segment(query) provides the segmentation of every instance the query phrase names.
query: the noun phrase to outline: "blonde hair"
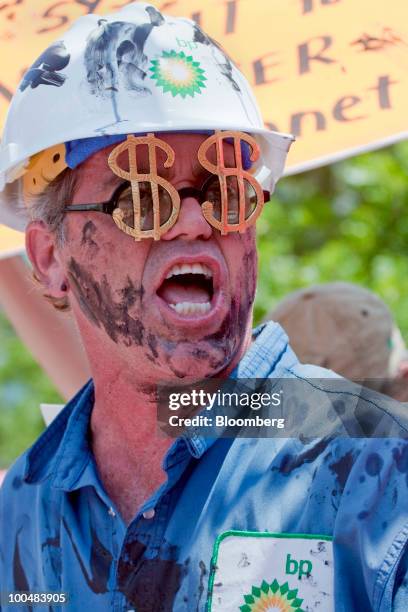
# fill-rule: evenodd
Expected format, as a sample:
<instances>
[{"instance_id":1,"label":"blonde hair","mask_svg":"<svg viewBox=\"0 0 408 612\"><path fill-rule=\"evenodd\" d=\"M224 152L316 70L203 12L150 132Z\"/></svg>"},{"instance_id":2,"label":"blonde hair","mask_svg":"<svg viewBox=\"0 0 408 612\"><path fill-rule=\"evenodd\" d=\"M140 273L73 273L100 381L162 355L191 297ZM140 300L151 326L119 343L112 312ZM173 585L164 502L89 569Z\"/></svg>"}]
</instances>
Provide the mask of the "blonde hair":
<instances>
[{"instance_id":1,"label":"blonde hair","mask_svg":"<svg viewBox=\"0 0 408 612\"><path fill-rule=\"evenodd\" d=\"M65 217L64 207L72 202L74 196L76 184L76 177L74 171L69 168L67 168L52 181L45 189L42 193L30 196L27 202L25 203L29 211L31 220L39 220L44 222L52 233L56 236L57 244L62 245L66 240L64 219Z\"/></svg>"}]
</instances>

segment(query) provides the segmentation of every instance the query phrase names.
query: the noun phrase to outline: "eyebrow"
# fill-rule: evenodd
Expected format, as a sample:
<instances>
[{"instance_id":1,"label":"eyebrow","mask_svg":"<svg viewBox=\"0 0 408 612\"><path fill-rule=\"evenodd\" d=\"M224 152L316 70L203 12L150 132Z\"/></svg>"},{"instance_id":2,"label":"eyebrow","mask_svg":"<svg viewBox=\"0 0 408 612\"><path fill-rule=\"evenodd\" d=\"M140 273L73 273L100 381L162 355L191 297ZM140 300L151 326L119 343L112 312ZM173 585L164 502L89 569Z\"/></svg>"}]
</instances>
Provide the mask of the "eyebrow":
<instances>
[{"instance_id":1,"label":"eyebrow","mask_svg":"<svg viewBox=\"0 0 408 612\"><path fill-rule=\"evenodd\" d=\"M104 184L109 185L107 184L111 184L116 181L114 180L117 179L123 178L118 175L120 174L115 173L112 169L107 163L106 165L106 170L110 171L103 175L105 176L104 177ZM125 168L122 169L125 170Z\"/></svg>"},{"instance_id":2,"label":"eyebrow","mask_svg":"<svg viewBox=\"0 0 408 612\"><path fill-rule=\"evenodd\" d=\"M107 188L112 187L113 191L123 180L125 180L120 177L112 172L111 171L110 175L106 175L102 180L102 186L103 188Z\"/></svg>"}]
</instances>

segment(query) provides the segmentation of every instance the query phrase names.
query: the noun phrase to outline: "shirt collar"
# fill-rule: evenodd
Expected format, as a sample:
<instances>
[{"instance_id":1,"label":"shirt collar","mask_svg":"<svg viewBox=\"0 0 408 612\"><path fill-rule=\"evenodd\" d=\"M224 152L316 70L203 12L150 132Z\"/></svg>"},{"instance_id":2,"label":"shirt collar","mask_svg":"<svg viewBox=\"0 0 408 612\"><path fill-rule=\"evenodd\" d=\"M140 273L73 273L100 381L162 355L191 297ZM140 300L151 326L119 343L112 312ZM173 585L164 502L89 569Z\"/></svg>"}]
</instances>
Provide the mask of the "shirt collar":
<instances>
[{"instance_id":1,"label":"shirt collar","mask_svg":"<svg viewBox=\"0 0 408 612\"><path fill-rule=\"evenodd\" d=\"M94 402L94 389L93 382L89 381L74 397L58 415L27 453L25 474L24 478L27 483L38 483L50 478L53 486L71 491L88 464L91 456L89 440L89 421Z\"/></svg>"},{"instance_id":2,"label":"shirt collar","mask_svg":"<svg viewBox=\"0 0 408 612\"><path fill-rule=\"evenodd\" d=\"M35 484L50 479L51 486L69 492L85 486L95 486L103 498L104 494L98 475L91 447L89 435L89 425L91 413L94 405L94 386L91 379L66 406L45 431L27 453L24 478L26 483ZM197 441L197 450L194 442L188 444L184 439L178 438L167 452L163 462L164 469L168 470L179 457L188 449L193 456L197 456L205 451Z\"/></svg>"},{"instance_id":3,"label":"shirt collar","mask_svg":"<svg viewBox=\"0 0 408 612\"><path fill-rule=\"evenodd\" d=\"M49 478L52 486L66 491L70 491L89 484L96 484L97 478L89 436L89 422L94 403L94 384L90 380L73 398L40 437L27 453L24 479L28 483L39 483ZM287 336L278 324L271 322L254 329L254 341L250 348L232 373L230 378L261 378L270 376L286 347L288 342ZM163 464L165 468L171 461L172 456L180 452L182 446L186 446L193 457L200 458L216 440L202 436L199 431L190 430L187 435L182 436L176 440L167 453Z\"/></svg>"},{"instance_id":4,"label":"shirt collar","mask_svg":"<svg viewBox=\"0 0 408 612\"><path fill-rule=\"evenodd\" d=\"M271 321L258 326L253 332L254 341L231 375L233 379L244 378L266 378L270 377L288 346L288 338L282 327L276 322Z\"/></svg>"}]
</instances>

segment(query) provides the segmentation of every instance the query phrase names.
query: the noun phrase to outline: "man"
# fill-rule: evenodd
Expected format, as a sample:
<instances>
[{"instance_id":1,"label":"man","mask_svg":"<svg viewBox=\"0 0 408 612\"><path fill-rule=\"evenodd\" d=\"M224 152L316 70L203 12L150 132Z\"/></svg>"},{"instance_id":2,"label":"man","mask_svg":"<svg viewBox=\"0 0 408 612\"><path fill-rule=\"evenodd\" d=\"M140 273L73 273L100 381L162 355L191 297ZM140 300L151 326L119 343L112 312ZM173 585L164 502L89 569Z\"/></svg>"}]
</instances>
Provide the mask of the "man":
<instances>
[{"instance_id":1,"label":"man","mask_svg":"<svg viewBox=\"0 0 408 612\"><path fill-rule=\"evenodd\" d=\"M348 379L364 381L378 390L403 402L407 396L406 384L407 372L407 351L400 332L387 305L374 293L356 284L340 282L311 286L294 292L282 299L266 318L280 323L288 335L291 346L301 362L315 364L332 370Z\"/></svg>"},{"instance_id":2,"label":"man","mask_svg":"<svg viewBox=\"0 0 408 612\"><path fill-rule=\"evenodd\" d=\"M306 439L243 439L205 437L200 429L190 428L174 442L156 431L156 392L158 383L214 378L289 378L307 382L306 378L331 376L326 370L299 364L281 328L274 324L251 331L256 275L255 221L282 168L290 137L266 132L247 82L231 62L219 62L220 50L189 20L165 18L149 5L136 3L113 16L83 18L30 69L12 105L2 143L1 170L7 182L2 203L11 223L19 224L13 193L20 192L28 208L27 249L36 274L48 297L59 307L72 306L91 365L92 381L77 394L29 451L9 470L0 497L0 569L3 610L11 610L16 597L31 596L23 609L48 610L67 598L69 610L201 610L405 610L408 601L405 574L407 448L400 440ZM313 387L320 405L325 394Z\"/></svg>"}]
</instances>

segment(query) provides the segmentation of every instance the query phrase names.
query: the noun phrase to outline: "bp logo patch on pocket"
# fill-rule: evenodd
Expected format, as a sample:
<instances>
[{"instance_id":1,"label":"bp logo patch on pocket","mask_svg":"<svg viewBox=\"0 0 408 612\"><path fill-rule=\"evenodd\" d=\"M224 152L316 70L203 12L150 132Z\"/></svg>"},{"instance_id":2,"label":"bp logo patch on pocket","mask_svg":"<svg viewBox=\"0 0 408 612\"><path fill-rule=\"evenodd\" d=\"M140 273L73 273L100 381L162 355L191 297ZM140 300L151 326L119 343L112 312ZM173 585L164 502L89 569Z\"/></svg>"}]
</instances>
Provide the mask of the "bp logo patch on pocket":
<instances>
[{"instance_id":1,"label":"bp logo patch on pocket","mask_svg":"<svg viewBox=\"0 0 408 612\"><path fill-rule=\"evenodd\" d=\"M310 612L316 610L327 612L334 612L333 589L333 554L331 538L326 536L229 531L219 536L215 542L209 586L208 612Z\"/></svg>"}]
</instances>

